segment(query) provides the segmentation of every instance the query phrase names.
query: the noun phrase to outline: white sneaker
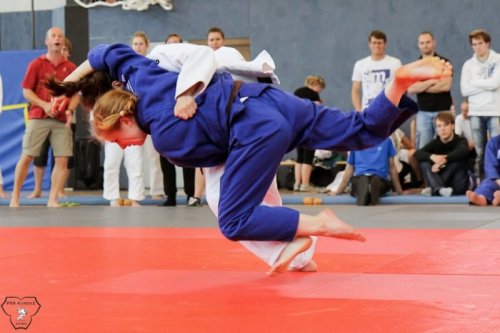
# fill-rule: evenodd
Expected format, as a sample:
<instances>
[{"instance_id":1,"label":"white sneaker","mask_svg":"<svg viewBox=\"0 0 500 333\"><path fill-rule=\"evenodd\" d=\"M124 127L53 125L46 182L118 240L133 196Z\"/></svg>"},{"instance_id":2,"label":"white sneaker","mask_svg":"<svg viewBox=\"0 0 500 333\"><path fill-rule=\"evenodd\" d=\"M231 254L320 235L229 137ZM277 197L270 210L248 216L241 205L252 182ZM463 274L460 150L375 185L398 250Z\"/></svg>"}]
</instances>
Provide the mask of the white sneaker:
<instances>
[{"instance_id":1,"label":"white sneaker","mask_svg":"<svg viewBox=\"0 0 500 333\"><path fill-rule=\"evenodd\" d=\"M431 187L427 187L421 190L421 195L426 196L431 196L432 194L432 189Z\"/></svg>"},{"instance_id":2,"label":"white sneaker","mask_svg":"<svg viewBox=\"0 0 500 333\"><path fill-rule=\"evenodd\" d=\"M308 192L312 190L312 187L310 185L306 185L302 184L301 186L300 184L300 192Z\"/></svg>"},{"instance_id":3,"label":"white sneaker","mask_svg":"<svg viewBox=\"0 0 500 333\"><path fill-rule=\"evenodd\" d=\"M300 191L300 184L295 183L293 187L293 191Z\"/></svg>"},{"instance_id":4,"label":"white sneaker","mask_svg":"<svg viewBox=\"0 0 500 333\"><path fill-rule=\"evenodd\" d=\"M200 198L194 197L190 197L188 201L187 206L192 207L202 207L203 205Z\"/></svg>"},{"instance_id":5,"label":"white sneaker","mask_svg":"<svg viewBox=\"0 0 500 333\"><path fill-rule=\"evenodd\" d=\"M439 195L445 197L450 197L452 195L453 189L450 187L443 187L438 190Z\"/></svg>"}]
</instances>

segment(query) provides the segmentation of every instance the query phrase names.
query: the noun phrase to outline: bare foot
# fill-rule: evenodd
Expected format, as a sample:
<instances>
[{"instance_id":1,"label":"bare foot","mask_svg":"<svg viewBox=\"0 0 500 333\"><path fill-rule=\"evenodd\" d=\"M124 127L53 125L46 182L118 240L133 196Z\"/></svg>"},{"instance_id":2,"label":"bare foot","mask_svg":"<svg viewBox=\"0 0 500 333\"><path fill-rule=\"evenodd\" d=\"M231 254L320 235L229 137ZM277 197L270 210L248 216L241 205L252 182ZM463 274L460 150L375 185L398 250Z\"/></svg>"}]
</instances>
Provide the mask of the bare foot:
<instances>
[{"instance_id":1,"label":"bare foot","mask_svg":"<svg viewBox=\"0 0 500 333\"><path fill-rule=\"evenodd\" d=\"M418 81L433 79L440 79L452 76L452 65L449 63L437 57L427 57L405 65L397 69L395 75L395 79L398 83L408 87L412 84Z\"/></svg>"},{"instance_id":2,"label":"bare foot","mask_svg":"<svg viewBox=\"0 0 500 333\"><path fill-rule=\"evenodd\" d=\"M29 199L40 198L42 193L37 191L33 191L27 198Z\"/></svg>"},{"instance_id":3,"label":"bare foot","mask_svg":"<svg viewBox=\"0 0 500 333\"><path fill-rule=\"evenodd\" d=\"M141 207L140 203L134 200L130 200L130 206L133 207Z\"/></svg>"},{"instance_id":4,"label":"bare foot","mask_svg":"<svg viewBox=\"0 0 500 333\"><path fill-rule=\"evenodd\" d=\"M9 207L14 208L19 208L20 206L18 197L17 199L16 199L13 197L10 202Z\"/></svg>"},{"instance_id":5,"label":"bare foot","mask_svg":"<svg viewBox=\"0 0 500 333\"><path fill-rule=\"evenodd\" d=\"M60 191L57 195L59 199L62 199L66 197L65 194L65 193L63 190L61 193Z\"/></svg>"},{"instance_id":6,"label":"bare foot","mask_svg":"<svg viewBox=\"0 0 500 333\"><path fill-rule=\"evenodd\" d=\"M299 269L291 269L291 271L296 272L315 272L318 270L318 266L312 259L307 265Z\"/></svg>"},{"instance_id":7,"label":"bare foot","mask_svg":"<svg viewBox=\"0 0 500 333\"><path fill-rule=\"evenodd\" d=\"M4 199L8 199L9 197L9 195L3 190L1 190L0 193L0 198Z\"/></svg>"},{"instance_id":8,"label":"bare foot","mask_svg":"<svg viewBox=\"0 0 500 333\"><path fill-rule=\"evenodd\" d=\"M113 207L120 207L121 205L121 199L117 199L115 200L111 200L110 202L110 206Z\"/></svg>"},{"instance_id":9,"label":"bare foot","mask_svg":"<svg viewBox=\"0 0 500 333\"><path fill-rule=\"evenodd\" d=\"M324 232L320 235L324 236L343 239L360 241L364 242L366 239L362 234L336 216L332 210L328 209L324 209L319 215L325 217L328 221L324 227Z\"/></svg>"},{"instance_id":10,"label":"bare foot","mask_svg":"<svg viewBox=\"0 0 500 333\"><path fill-rule=\"evenodd\" d=\"M312 239L308 236L299 236L289 243L285 247L279 257L271 268L267 273L268 276L274 276L286 272L292 260L299 254L307 250L312 244Z\"/></svg>"},{"instance_id":11,"label":"bare foot","mask_svg":"<svg viewBox=\"0 0 500 333\"><path fill-rule=\"evenodd\" d=\"M492 205L495 206L500 206L500 190L498 190L494 192L494 198L492 202Z\"/></svg>"},{"instance_id":12,"label":"bare foot","mask_svg":"<svg viewBox=\"0 0 500 333\"><path fill-rule=\"evenodd\" d=\"M488 203L486 198L484 196L476 194L474 191L467 191L466 193L469 203L480 206L487 206Z\"/></svg>"},{"instance_id":13,"label":"bare foot","mask_svg":"<svg viewBox=\"0 0 500 333\"><path fill-rule=\"evenodd\" d=\"M48 201L47 206L47 207L52 208L59 208L61 207L57 201Z\"/></svg>"}]
</instances>

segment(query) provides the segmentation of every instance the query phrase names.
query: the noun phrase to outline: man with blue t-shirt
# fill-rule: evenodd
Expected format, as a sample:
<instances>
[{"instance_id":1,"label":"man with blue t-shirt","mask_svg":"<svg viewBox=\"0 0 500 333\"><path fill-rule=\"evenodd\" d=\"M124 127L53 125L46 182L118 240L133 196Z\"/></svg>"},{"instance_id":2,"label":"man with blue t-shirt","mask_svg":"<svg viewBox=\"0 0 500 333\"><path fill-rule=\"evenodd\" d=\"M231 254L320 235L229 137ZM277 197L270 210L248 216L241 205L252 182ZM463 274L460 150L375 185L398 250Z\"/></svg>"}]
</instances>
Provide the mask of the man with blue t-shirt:
<instances>
[{"instance_id":1,"label":"man with blue t-shirt","mask_svg":"<svg viewBox=\"0 0 500 333\"><path fill-rule=\"evenodd\" d=\"M378 145L370 148L359 151L351 151L348 158L346 167L342 181L337 191L332 193L333 196L337 193L342 193L351 179L351 195L356 197L357 206L377 205L380 197L386 194L394 187L398 194L403 194L394 160L396 151L392 142L389 137Z\"/></svg>"}]
</instances>

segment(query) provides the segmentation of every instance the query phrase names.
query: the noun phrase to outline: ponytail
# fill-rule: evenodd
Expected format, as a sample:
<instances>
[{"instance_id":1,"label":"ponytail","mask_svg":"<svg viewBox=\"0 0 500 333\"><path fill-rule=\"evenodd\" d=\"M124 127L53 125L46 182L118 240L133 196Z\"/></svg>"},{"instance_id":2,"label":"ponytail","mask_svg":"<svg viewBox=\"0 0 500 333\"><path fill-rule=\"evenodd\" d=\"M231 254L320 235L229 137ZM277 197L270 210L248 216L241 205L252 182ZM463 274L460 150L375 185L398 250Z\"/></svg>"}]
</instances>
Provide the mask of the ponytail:
<instances>
[{"instance_id":1,"label":"ponytail","mask_svg":"<svg viewBox=\"0 0 500 333\"><path fill-rule=\"evenodd\" d=\"M74 82L67 82L61 81L52 76L45 83L45 87L50 90L51 90L54 96L59 96L63 95L70 97L80 91L82 96L81 101L83 105L89 108L93 108L98 98L107 92L112 89L112 79L109 74L103 71L95 71Z\"/></svg>"},{"instance_id":2,"label":"ponytail","mask_svg":"<svg viewBox=\"0 0 500 333\"><path fill-rule=\"evenodd\" d=\"M125 116L134 117L136 111L137 97L131 93L127 91L119 89L113 89L100 97L94 107L94 130L97 136L103 133L119 127L119 119Z\"/></svg>"}]
</instances>

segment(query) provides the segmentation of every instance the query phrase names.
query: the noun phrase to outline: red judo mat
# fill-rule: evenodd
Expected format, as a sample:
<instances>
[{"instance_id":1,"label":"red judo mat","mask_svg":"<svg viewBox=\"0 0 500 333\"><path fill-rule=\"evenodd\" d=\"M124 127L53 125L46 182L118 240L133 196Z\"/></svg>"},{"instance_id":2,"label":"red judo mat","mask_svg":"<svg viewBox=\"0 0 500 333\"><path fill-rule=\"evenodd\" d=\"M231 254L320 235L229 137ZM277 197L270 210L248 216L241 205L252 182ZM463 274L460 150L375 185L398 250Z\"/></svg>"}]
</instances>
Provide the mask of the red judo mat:
<instances>
[{"instance_id":1,"label":"red judo mat","mask_svg":"<svg viewBox=\"0 0 500 333\"><path fill-rule=\"evenodd\" d=\"M3 310L0 314L0 332L15 332L14 325L25 325L26 332L94 332L357 332L500 332L500 230L418 230L364 229L368 242L362 243L320 238L314 259L319 265L318 273L302 273L290 272L271 278L265 275L267 266L238 244L225 239L214 228L45 228L0 228L0 296Z\"/></svg>"}]
</instances>

